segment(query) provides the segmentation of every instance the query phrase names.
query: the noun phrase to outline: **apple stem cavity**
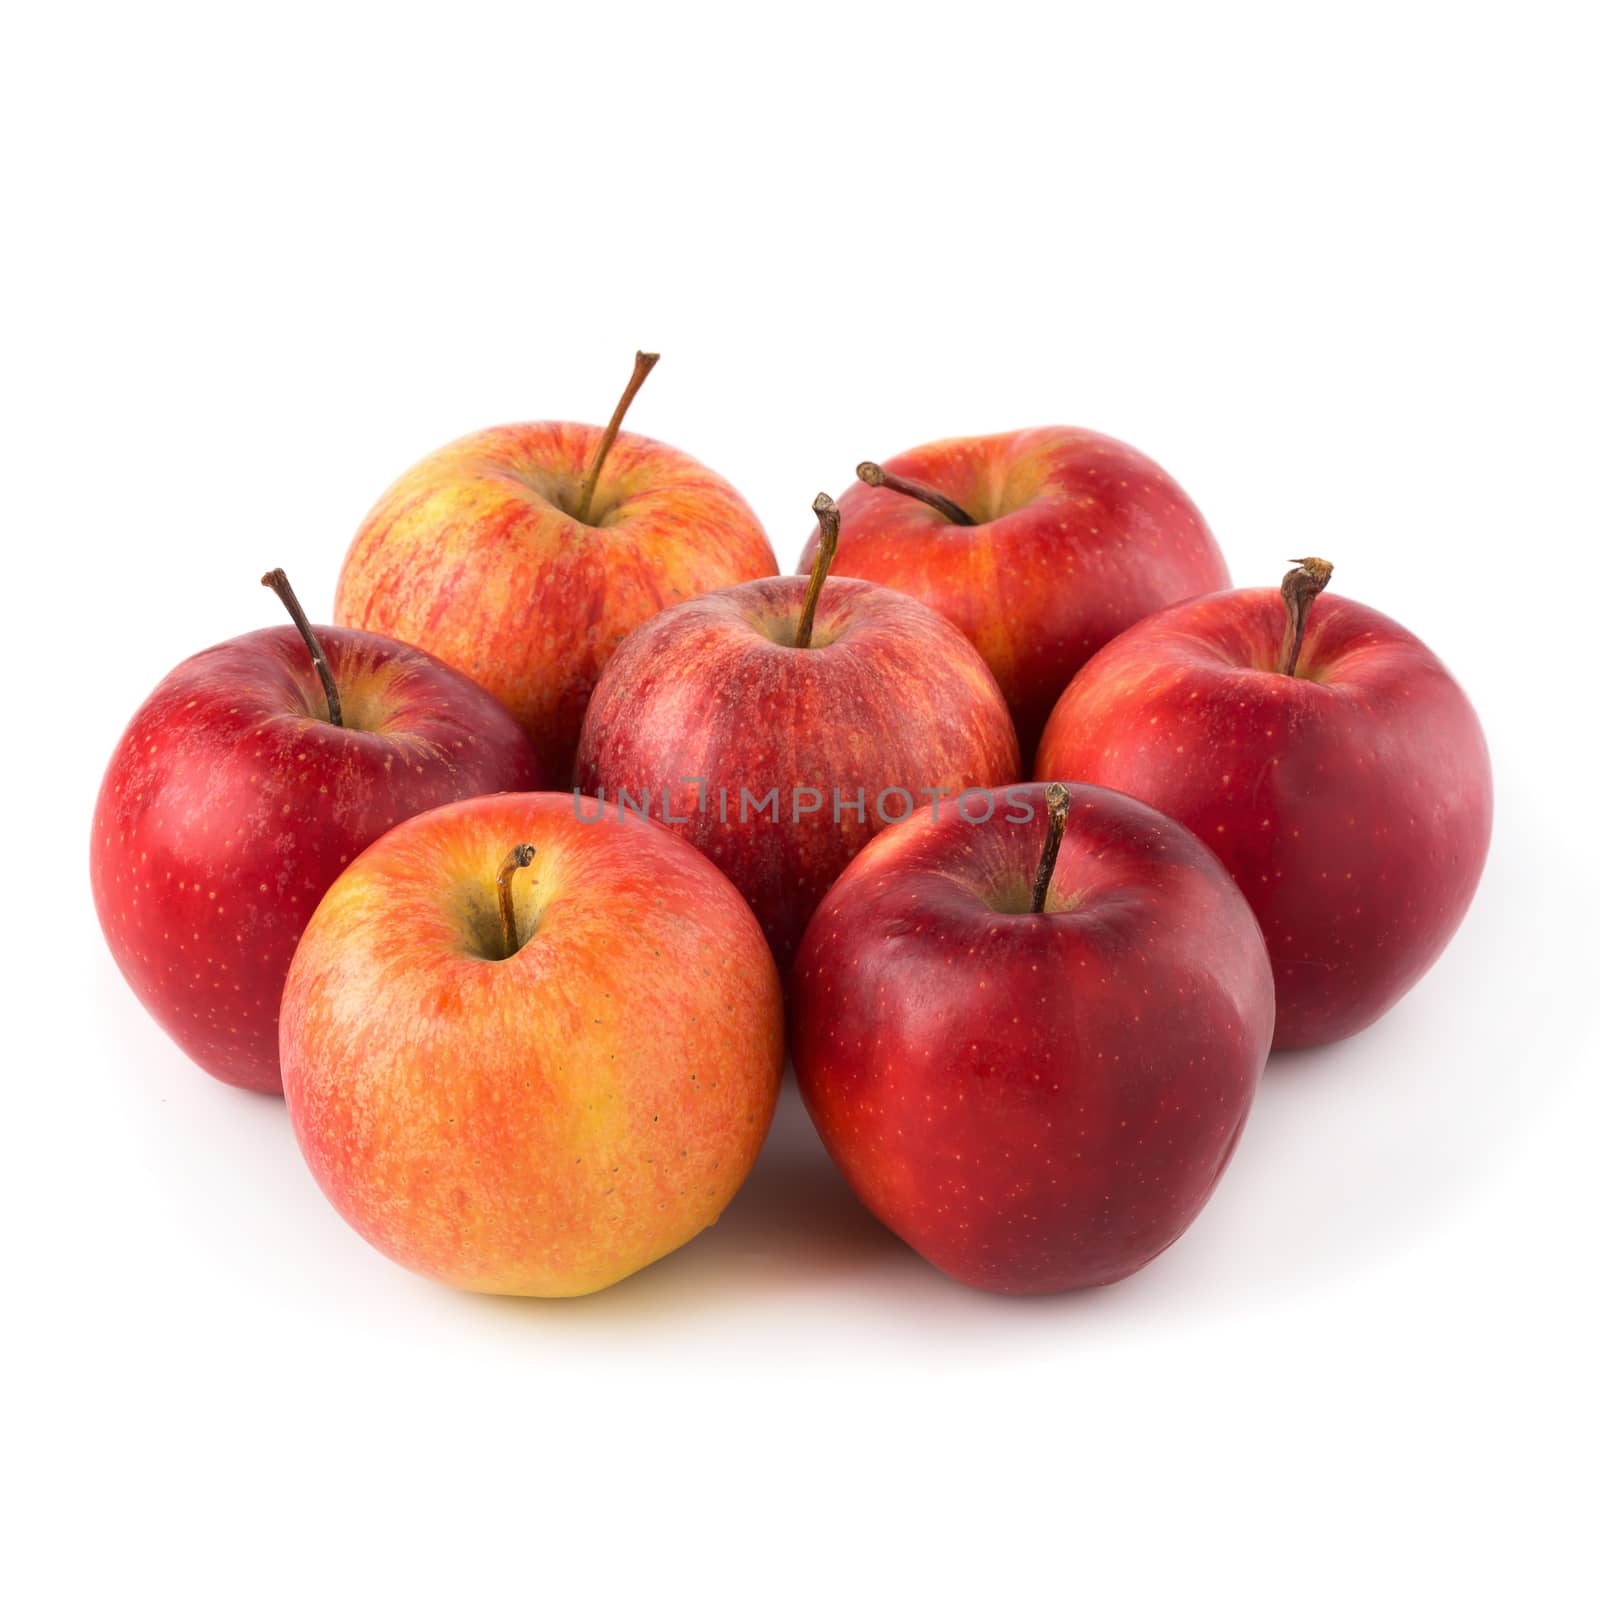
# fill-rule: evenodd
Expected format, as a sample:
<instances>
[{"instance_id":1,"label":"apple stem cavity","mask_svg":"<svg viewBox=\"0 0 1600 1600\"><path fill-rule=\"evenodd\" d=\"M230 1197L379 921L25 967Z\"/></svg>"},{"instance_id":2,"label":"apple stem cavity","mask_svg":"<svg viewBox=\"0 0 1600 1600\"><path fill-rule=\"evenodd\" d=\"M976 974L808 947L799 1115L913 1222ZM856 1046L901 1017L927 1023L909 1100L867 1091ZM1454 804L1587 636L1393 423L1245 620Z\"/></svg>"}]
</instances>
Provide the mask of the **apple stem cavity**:
<instances>
[{"instance_id":1,"label":"apple stem cavity","mask_svg":"<svg viewBox=\"0 0 1600 1600\"><path fill-rule=\"evenodd\" d=\"M343 727L341 700L333 672L323 649L283 569L276 568L263 575L261 583L275 592L285 607L306 645L325 692L329 720L334 726Z\"/></svg>"},{"instance_id":2,"label":"apple stem cavity","mask_svg":"<svg viewBox=\"0 0 1600 1600\"><path fill-rule=\"evenodd\" d=\"M810 646L817 607L824 582L838 546L840 519L837 505L827 493L818 493L812 507L820 526L820 543L806 592L794 642L796 648L804 649Z\"/></svg>"},{"instance_id":3,"label":"apple stem cavity","mask_svg":"<svg viewBox=\"0 0 1600 1600\"><path fill-rule=\"evenodd\" d=\"M640 388L659 359L659 354L640 351L636 353L633 373L614 410L599 443L582 486L574 515L577 521L588 523L592 503L605 461L615 441L627 412Z\"/></svg>"},{"instance_id":4,"label":"apple stem cavity","mask_svg":"<svg viewBox=\"0 0 1600 1600\"><path fill-rule=\"evenodd\" d=\"M1070 802L1069 793L1065 785L1057 782L1047 785L1045 795L1048 823L1046 838L1032 888L1030 912L1035 914L1043 912L1065 829Z\"/></svg>"},{"instance_id":5,"label":"apple stem cavity","mask_svg":"<svg viewBox=\"0 0 1600 1600\"><path fill-rule=\"evenodd\" d=\"M1314 558L1290 558L1295 563L1282 582L1280 591L1287 611L1287 619L1282 649L1282 674L1295 677L1311 604L1327 585L1334 570L1330 561Z\"/></svg>"},{"instance_id":6,"label":"apple stem cavity","mask_svg":"<svg viewBox=\"0 0 1600 1600\"><path fill-rule=\"evenodd\" d=\"M503 940L504 958L508 959L516 954L521 946L517 931L512 890L515 871L531 864L536 854L535 847L525 842L513 847L502 863L496 876L496 885Z\"/></svg>"},{"instance_id":7,"label":"apple stem cavity","mask_svg":"<svg viewBox=\"0 0 1600 1600\"><path fill-rule=\"evenodd\" d=\"M950 522L959 526L976 526L976 521L953 500L931 487L888 471L875 462L865 461L857 465L856 474L859 480L871 487L881 487L911 497L937 510Z\"/></svg>"}]
</instances>

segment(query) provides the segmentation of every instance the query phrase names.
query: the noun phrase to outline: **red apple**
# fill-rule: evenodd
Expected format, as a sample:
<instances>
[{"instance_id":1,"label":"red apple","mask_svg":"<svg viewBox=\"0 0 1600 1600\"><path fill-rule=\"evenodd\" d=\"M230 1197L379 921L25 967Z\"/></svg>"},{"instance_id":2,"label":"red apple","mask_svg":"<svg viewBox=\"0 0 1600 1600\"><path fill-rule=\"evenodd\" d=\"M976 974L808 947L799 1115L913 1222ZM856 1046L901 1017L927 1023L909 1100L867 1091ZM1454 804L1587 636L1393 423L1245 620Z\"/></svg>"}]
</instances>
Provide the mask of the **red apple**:
<instances>
[{"instance_id":1,"label":"red apple","mask_svg":"<svg viewBox=\"0 0 1600 1600\"><path fill-rule=\"evenodd\" d=\"M366 518L347 555L335 599L335 621L401 638L430 651L490 689L521 720L560 786L566 784L588 697L602 667L622 639L643 620L687 597L778 572L771 546L751 509L728 483L683 453L641 436L617 433L623 415L656 356L640 354L633 378L606 430L574 423L543 422L491 428L465 437L427 457L393 485Z\"/></svg>"},{"instance_id":2,"label":"red apple","mask_svg":"<svg viewBox=\"0 0 1600 1600\"><path fill-rule=\"evenodd\" d=\"M1259 931L1243 899L1213 856L1183 827L1129 797L1086 785L1062 786L1023 785L934 814L926 808L868 845L823 901L805 936L793 971L791 1040L798 1083L826 1148L870 1211L933 1264L968 1285L1010 1293L1048 1292L1113 1282L1137 1270L1179 1238L1202 1207L1232 1155L1265 1061L1273 1026L1272 974Z\"/></svg>"},{"instance_id":3,"label":"red apple","mask_svg":"<svg viewBox=\"0 0 1600 1600\"><path fill-rule=\"evenodd\" d=\"M747 583L679 605L646 623L625 642L602 675L585 720L577 767L578 785L617 809L633 803L702 849L750 901L784 970L814 908L842 869L873 835L933 794L1009 782L1018 775L1019 751L1002 696L979 656L955 629L917 601L876 584L826 578L828 544L810 579L778 578ZM837 513L827 496L817 498L818 516L836 535Z\"/></svg>"},{"instance_id":4,"label":"red apple","mask_svg":"<svg viewBox=\"0 0 1600 1600\"><path fill-rule=\"evenodd\" d=\"M840 497L841 533L835 572L883 583L919 598L960 628L990 666L1011 708L1025 759L1031 756L1045 720L1070 678L1097 649L1139 618L1174 601L1227 586L1227 565L1198 510L1175 481L1146 456L1113 439L1082 428L1042 427L1012 433L939 441L857 469L861 481ZM801 571L807 571L815 555L815 540L802 556Z\"/></svg>"},{"instance_id":5,"label":"red apple","mask_svg":"<svg viewBox=\"0 0 1600 1600\"><path fill-rule=\"evenodd\" d=\"M517 1295L579 1295L602 1288L676 1248L716 1220L753 1165L775 1109L784 1056L779 980L756 923L734 888L694 850L646 821L579 821L570 795L502 795L450 805L400 824L364 853L333 885L310 921L290 971L281 1018L285 1092L297 1139L316 1179L341 1214L374 1246L412 1270L462 1288Z\"/></svg>"},{"instance_id":6,"label":"red apple","mask_svg":"<svg viewBox=\"0 0 1600 1600\"><path fill-rule=\"evenodd\" d=\"M1271 953L1277 988L1277 1047L1314 1046L1352 1035L1386 1012L1432 965L1461 921L1480 877L1490 837L1493 787L1484 736L1468 699L1435 655L1415 636L1379 612L1334 594L1314 599L1332 568L1308 559L1291 572L1282 589L1233 590L1174 607L1135 625L1105 648L1076 678L1049 721L1037 758L1037 776L1103 784L1135 795L1188 825L1224 861L1256 913Z\"/></svg>"},{"instance_id":7,"label":"red apple","mask_svg":"<svg viewBox=\"0 0 1600 1600\"><path fill-rule=\"evenodd\" d=\"M185 1052L216 1078L249 1089L279 1093L278 1009L285 976L302 930L326 888L355 856L389 827L412 813L484 791L541 787L541 765L518 724L485 690L418 649L372 635L333 627L311 632L280 571L269 575L298 624L255 631L195 655L170 672L135 714L111 758L98 798L91 842L91 878L97 912L112 954L140 1001Z\"/></svg>"}]
</instances>

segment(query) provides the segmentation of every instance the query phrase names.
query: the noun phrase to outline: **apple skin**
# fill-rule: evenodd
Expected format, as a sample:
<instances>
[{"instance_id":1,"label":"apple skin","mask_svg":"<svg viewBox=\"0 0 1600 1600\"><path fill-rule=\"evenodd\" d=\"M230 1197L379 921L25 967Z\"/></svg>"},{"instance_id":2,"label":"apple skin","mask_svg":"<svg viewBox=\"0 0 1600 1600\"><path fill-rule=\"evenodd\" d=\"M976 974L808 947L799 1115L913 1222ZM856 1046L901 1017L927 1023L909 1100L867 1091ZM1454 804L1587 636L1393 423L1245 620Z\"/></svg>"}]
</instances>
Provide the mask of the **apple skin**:
<instances>
[{"instance_id":1,"label":"apple skin","mask_svg":"<svg viewBox=\"0 0 1600 1600\"><path fill-rule=\"evenodd\" d=\"M620 432L607 458L591 510L592 526L569 515L603 430L584 424L545 422L492 428L467 436L424 458L388 490L364 521L347 554L335 599L335 621L410 641L435 654L488 688L523 723L559 786L566 785L588 697L602 667L622 639L645 619L685 598L777 572L775 555L755 514L727 482L682 452L642 436Z\"/></svg>"},{"instance_id":2,"label":"apple skin","mask_svg":"<svg viewBox=\"0 0 1600 1600\"><path fill-rule=\"evenodd\" d=\"M1461 922L1480 878L1492 828L1492 780L1483 732L1466 696L1435 655L1414 635L1379 612L1332 592L1313 600L1296 676L1278 671L1286 613L1278 590L1235 590L1179 605L1141 622L1107 646L1074 680L1050 719L1037 756L1036 776L1107 785L1134 795L1188 825L1223 861L1252 905L1271 953L1277 985L1277 1049L1316 1046L1352 1035L1385 1013L1431 966Z\"/></svg>"},{"instance_id":3,"label":"apple skin","mask_svg":"<svg viewBox=\"0 0 1600 1600\"><path fill-rule=\"evenodd\" d=\"M279 1094L278 1015L282 987L297 941L319 899L341 870L388 827L415 812L484 791L541 787L542 766L518 724L488 693L440 661L397 641L337 628L316 629L344 701L345 727L327 721L325 696L306 647L293 626L249 633L193 656L169 673L135 714L112 755L95 806L90 857L93 896L101 925L117 965L143 1005L190 1058L224 1083Z\"/></svg>"},{"instance_id":4,"label":"apple skin","mask_svg":"<svg viewBox=\"0 0 1600 1600\"><path fill-rule=\"evenodd\" d=\"M817 903L849 861L886 823L878 804L890 788L910 791L881 801L889 819L908 813L936 787L948 793L1008 783L1020 775L1017 741L1001 694L979 656L951 625L911 598L875 584L829 577L821 589L811 647L792 647L807 585L797 577L755 581L683 603L646 623L625 642L602 675L585 721L577 765L578 786L617 810L621 790L650 794L650 814L708 855L747 897L784 972ZM776 787L779 822L756 804ZM804 787L825 796L820 809L808 813ZM834 815L833 790L853 805ZM864 794L864 818L852 808L859 789ZM706 803L702 808L693 778L704 780ZM741 819L741 791L755 797Z\"/></svg>"},{"instance_id":5,"label":"apple skin","mask_svg":"<svg viewBox=\"0 0 1600 1600\"><path fill-rule=\"evenodd\" d=\"M1012 711L1025 760L1030 760L1044 723L1065 685L1094 652L1133 622L1175 601L1229 586L1225 560L1194 503L1158 465L1126 444L1084 428L1041 427L1008 433L946 440L917 447L882 463L888 470L938 489L979 521L972 528L953 524L935 509L900 493L857 483L838 498L842 529L832 572L876 581L912 595L945 616L974 644L993 672ZM803 552L800 570L808 573L816 553L815 536Z\"/></svg>"},{"instance_id":6,"label":"apple skin","mask_svg":"<svg viewBox=\"0 0 1600 1600\"><path fill-rule=\"evenodd\" d=\"M1027 910L1047 828L1043 785L1017 785L997 800L988 822L925 809L872 842L837 881L808 928L792 976L791 1044L797 1080L823 1143L860 1198L882 1222L941 1270L969 1286L1013 1294L1052 1292L1109 1283L1136 1271L1175 1241L1199 1213L1229 1160L1254 1096L1273 1032L1273 992L1268 956L1247 905L1214 857L1184 828L1128 796L1077 784L1044 912Z\"/></svg>"},{"instance_id":7,"label":"apple skin","mask_svg":"<svg viewBox=\"0 0 1600 1600\"><path fill-rule=\"evenodd\" d=\"M753 1165L774 1111L784 1062L780 981L755 920L734 888L698 853L646 820L580 822L569 794L484 797L431 811L391 830L339 877L311 919L290 971L281 1019L285 1091L295 1135L318 1183L344 1218L378 1249L411 1270L462 1289L517 1295L575 1296L601 1289L677 1248L716 1220ZM522 949L502 960L495 876L510 848L525 841L537 854L512 880Z\"/></svg>"}]
</instances>

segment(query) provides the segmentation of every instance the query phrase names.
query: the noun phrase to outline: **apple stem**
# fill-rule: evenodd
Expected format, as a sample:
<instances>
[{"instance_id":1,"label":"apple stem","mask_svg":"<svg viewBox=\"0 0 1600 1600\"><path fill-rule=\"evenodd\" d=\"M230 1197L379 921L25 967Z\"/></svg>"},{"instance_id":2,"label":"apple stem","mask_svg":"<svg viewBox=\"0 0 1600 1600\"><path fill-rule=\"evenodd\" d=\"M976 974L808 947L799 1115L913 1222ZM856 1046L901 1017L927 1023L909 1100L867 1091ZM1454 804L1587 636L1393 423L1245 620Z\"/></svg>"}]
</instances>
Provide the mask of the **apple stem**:
<instances>
[{"instance_id":1,"label":"apple stem","mask_svg":"<svg viewBox=\"0 0 1600 1600\"><path fill-rule=\"evenodd\" d=\"M1031 913L1041 913L1044 909L1066 824L1070 802L1069 792L1063 783L1051 783L1046 787L1045 798L1048 817L1048 830L1032 889L1030 908Z\"/></svg>"},{"instance_id":2,"label":"apple stem","mask_svg":"<svg viewBox=\"0 0 1600 1600\"><path fill-rule=\"evenodd\" d=\"M530 865L536 854L535 847L525 842L513 847L502 863L496 877L496 882L505 956L506 960L518 952L520 944L516 927L512 888L515 871Z\"/></svg>"},{"instance_id":3,"label":"apple stem","mask_svg":"<svg viewBox=\"0 0 1600 1600\"><path fill-rule=\"evenodd\" d=\"M605 461L614 443L630 405L650 372L660 358L659 354L640 351L636 353L633 373L614 410L599 443L583 484L574 515L579 522L588 522L591 506Z\"/></svg>"},{"instance_id":4,"label":"apple stem","mask_svg":"<svg viewBox=\"0 0 1600 1600\"><path fill-rule=\"evenodd\" d=\"M855 468L858 479L869 486L885 488L918 500L937 510L952 523L959 526L976 526L975 519L953 500L931 487L888 471L875 462L864 461Z\"/></svg>"},{"instance_id":5,"label":"apple stem","mask_svg":"<svg viewBox=\"0 0 1600 1600\"><path fill-rule=\"evenodd\" d=\"M343 727L341 702L333 672L323 649L283 569L276 568L262 576L261 583L275 592L284 605L307 647L325 693L329 721L336 726Z\"/></svg>"},{"instance_id":6,"label":"apple stem","mask_svg":"<svg viewBox=\"0 0 1600 1600\"><path fill-rule=\"evenodd\" d=\"M1281 672L1294 677L1299 660L1311 603L1328 584L1334 570L1332 564L1320 558L1290 558L1295 563L1282 582L1280 591L1287 611L1287 620L1281 654L1283 662Z\"/></svg>"},{"instance_id":7,"label":"apple stem","mask_svg":"<svg viewBox=\"0 0 1600 1600\"><path fill-rule=\"evenodd\" d=\"M818 493L812 507L820 526L820 544L810 577L794 642L796 648L808 648L811 642L816 612L824 581L837 550L840 522L837 505L827 493Z\"/></svg>"}]
</instances>

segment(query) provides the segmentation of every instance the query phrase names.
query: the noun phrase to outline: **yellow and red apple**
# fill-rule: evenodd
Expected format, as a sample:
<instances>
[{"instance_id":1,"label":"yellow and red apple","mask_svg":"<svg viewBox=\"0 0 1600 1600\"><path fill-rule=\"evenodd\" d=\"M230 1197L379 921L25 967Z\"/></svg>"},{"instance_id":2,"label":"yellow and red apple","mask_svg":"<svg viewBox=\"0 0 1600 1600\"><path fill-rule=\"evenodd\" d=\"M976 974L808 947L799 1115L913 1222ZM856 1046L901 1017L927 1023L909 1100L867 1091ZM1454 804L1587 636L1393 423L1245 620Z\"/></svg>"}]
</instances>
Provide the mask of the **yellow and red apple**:
<instances>
[{"instance_id":1,"label":"yellow and red apple","mask_svg":"<svg viewBox=\"0 0 1600 1600\"><path fill-rule=\"evenodd\" d=\"M642 436L616 431L621 415L655 357L644 358L609 427L547 421L488 428L447 445L413 467L388 490L365 519L346 557L335 600L336 621L417 643L487 687L522 722L558 785L567 782L585 709L598 674L623 638L645 619L687 597L778 572L771 546L752 510L726 480L680 451Z\"/></svg>"},{"instance_id":2,"label":"yellow and red apple","mask_svg":"<svg viewBox=\"0 0 1600 1600\"><path fill-rule=\"evenodd\" d=\"M501 795L440 808L395 827L338 877L309 923L288 976L281 1025L285 1092L296 1137L317 1181L341 1214L374 1246L412 1270L460 1288L517 1295L570 1296L599 1290L679 1247L717 1219L753 1165L774 1111L784 1059L779 979L756 921L735 888L696 850L646 820L580 820L570 795Z\"/></svg>"}]
</instances>

